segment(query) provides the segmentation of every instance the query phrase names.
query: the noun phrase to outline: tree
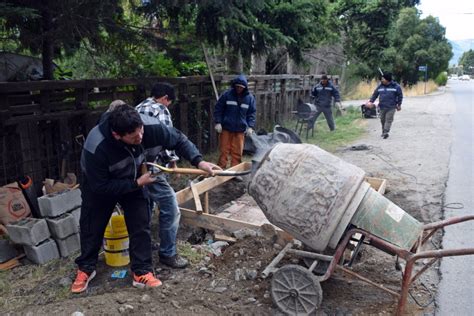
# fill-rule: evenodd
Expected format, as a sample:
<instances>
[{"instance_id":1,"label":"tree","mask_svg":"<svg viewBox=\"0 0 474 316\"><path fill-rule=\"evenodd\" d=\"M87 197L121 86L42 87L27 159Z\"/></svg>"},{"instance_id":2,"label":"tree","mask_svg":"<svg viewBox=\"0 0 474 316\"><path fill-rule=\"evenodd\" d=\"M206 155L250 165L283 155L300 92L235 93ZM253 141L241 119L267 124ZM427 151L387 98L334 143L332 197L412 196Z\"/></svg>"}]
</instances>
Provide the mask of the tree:
<instances>
[{"instance_id":1,"label":"tree","mask_svg":"<svg viewBox=\"0 0 474 316\"><path fill-rule=\"evenodd\" d=\"M260 55L265 54L276 48L284 47L290 56L298 62L302 62L302 52L305 48L312 47L329 36L331 32L326 26L329 20L328 0L251 0L229 1L214 0L198 1L165 1L149 0L139 10L161 21L169 21L167 31L179 31L178 22L183 16L195 22L195 39L204 41L213 46L234 54L238 58L249 59L252 54Z\"/></svg>"},{"instance_id":2,"label":"tree","mask_svg":"<svg viewBox=\"0 0 474 316\"><path fill-rule=\"evenodd\" d=\"M472 75L474 74L474 52L471 48L469 51L464 52L460 59L459 60L459 65L462 65L463 69L463 74L467 74Z\"/></svg>"},{"instance_id":3,"label":"tree","mask_svg":"<svg viewBox=\"0 0 474 316\"><path fill-rule=\"evenodd\" d=\"M70 54L79 48L83 40L87 40L94 48L104 44L104 32L108 34L120 34L125 38L131 39L131 32L121 24L123 11L119 1L109 0L96 1L92 0L63 0L59 1L49 0L5 0L3 6L9 10L3 10L0 17L4 24L6 30L15 35L21 46L28 49L35 54L42 54L44 79L53 79L53 58L59 55L61 51ZM30 14L23 15L24 11Z\"/></svg>"},{"instance_id":4,"label":"tree","mask_svg":"<svg viewBox=\"0 0 474 316\"><path fill-rule=\"evenodd\" d=\"M401 10L399 16L390 32L390 47L382 51L382 63L384 67L393 71L398 79L410 84L417 82L420 77L419 66L428 66L428 74L429 78L435 79L439 73L448 69L449 61L452 55L451 47L445 36L445 29L441 26L436 18L429 16L424 19L420 19L418 11L414 8L406 8Z\"/></svg>"}]
</instances>

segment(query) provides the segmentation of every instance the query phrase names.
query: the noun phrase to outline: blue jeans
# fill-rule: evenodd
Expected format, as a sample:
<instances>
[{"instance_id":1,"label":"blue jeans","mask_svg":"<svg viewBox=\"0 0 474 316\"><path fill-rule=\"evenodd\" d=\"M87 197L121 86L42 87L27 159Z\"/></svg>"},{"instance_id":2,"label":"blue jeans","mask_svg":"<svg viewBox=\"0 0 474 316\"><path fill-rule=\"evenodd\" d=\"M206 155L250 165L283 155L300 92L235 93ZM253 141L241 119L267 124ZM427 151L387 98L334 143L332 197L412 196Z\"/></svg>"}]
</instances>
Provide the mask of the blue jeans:
<instances>
[{"instance_id":1,"label":"blue jeans","mask_svg":"<svg viewBox=\"0 0 474 316\"><path fill-rule=\"evenodd\" d=\"M159 175L154 183L148 185L149 195L152 201L158 204L159 208L159 233L160 243L159 256L171 257L177 254L176 247L176 240L177 232L181 215L177 204L176 195L173 189L168 183L164 174Z\"/></svg>"}]
</instances>

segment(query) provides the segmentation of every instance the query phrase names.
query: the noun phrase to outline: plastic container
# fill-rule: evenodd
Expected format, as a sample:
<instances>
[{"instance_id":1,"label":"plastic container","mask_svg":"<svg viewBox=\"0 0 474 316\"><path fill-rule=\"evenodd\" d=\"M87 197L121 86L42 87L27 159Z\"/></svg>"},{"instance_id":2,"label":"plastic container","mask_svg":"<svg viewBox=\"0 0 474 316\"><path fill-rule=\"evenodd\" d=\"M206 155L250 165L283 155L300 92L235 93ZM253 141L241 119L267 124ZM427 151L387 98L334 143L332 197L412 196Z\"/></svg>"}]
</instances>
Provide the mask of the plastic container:
<instances>
[{"instance_id":1,"label":"plastic container","mask_svg":"<svg viewBox=\"0 0 474 316\"><path fill-rule=\"evenodd\" d=\"M105 261L107 265L114 267L118 267L127 265L130 263L129 248L129 238L127 228L125 222L124 215L121 215L114 213L111 218L107 226L105 231L103 243L103 247L105 252Z\"/></svg>"}]
</instances>

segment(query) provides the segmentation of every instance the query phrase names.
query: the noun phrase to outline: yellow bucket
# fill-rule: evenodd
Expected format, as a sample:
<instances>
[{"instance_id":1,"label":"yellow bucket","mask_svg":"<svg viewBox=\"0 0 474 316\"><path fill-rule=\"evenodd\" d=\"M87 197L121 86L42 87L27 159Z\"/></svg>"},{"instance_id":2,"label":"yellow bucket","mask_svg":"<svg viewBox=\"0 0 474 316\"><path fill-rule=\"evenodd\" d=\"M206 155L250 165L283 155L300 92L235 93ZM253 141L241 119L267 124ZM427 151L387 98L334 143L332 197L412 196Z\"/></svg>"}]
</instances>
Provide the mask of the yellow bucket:
<instances>
[{"instance_id":1,"label":"yellow bucket","mask_svg":"<svg viewBox=\"0 0 474 316\"><path fill-rule=\"evenodd\" d=\"M127 228L125 222L124 215L118 215L114 213L111 218L107 226L105 231L103 243L103 247L105 252L105 260L106 264L110 266L117 267L128 265L130 261L129 250L129 241Z\"/></svg>"}]
</instances>

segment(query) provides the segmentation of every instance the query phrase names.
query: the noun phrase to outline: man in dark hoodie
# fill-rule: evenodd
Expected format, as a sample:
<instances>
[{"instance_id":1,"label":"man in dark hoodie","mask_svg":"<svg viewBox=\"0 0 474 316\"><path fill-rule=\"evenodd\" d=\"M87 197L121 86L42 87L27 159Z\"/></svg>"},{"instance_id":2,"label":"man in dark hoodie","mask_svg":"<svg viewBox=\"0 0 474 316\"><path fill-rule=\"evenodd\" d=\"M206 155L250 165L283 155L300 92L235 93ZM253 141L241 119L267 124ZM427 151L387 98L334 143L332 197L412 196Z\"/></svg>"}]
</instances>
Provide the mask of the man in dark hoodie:
<instances>
[{"instance_id":1,"label":"man in dark hoodie","mask_svg":"<svg viewBox=\"0 0 474 316\"><path fill-rule=\"evenodd\" d=\"M78 267L77 276L71 288L72 293L79 293L85 291L89 283L96 275L95 269L106 226L117 203L122 206L129 235L132 278L134 286L140 288L161 286L161 281L155 277L153 272L150 227L150 215L147 197L143 189L145 185L153 183L155 179L149 172L140 175L140 167L145 160L152 161L163 148L174 149L180 155L199 168L211 174L217 166L202 160L202 156L194 145L179 131L161 124L156 118L140 114L133 108L125 104L117 106L113 111L104 114L99 124L90 131L84 145L81 157L81 168L83 173L82 190L82 205L80 223L81 255L75 260Z\"/></svg>"},{"instance_id":2,"label":"man in dark hoodie","mask_svg":"<svg viewBox=\"0 0 474 316\"><path fill-rule=\"evenodd\" d=\"M240 75L231 82L231 88L223 93L216 104L214 113L215 127L216 132L219 133L219 145L220 155L218 163L219 167L226 169L228 162L228 156L231 155L231 167L241 163L245 135L249 135L253 133L255 127L256 115L256 104L254 96L249 92L247 80L244 75Z\"/></svg>"},{"instance_id":3,"label":"man in dark hoodie","mask_svg":"<svg viewBox=\"0 0 474 316\"><path fill-rule=\"evenodd\" d=\"M381 84L375 89L367 105L370 108L375 106L373 102L379 97L380 119L381 119L382 131L381 137L384 139L388 138L392 123L393 123L395 112L401 110L401 106L403 99L403 94L400 85L392 80L392 74L386 71L382 76L381 80Z\"/></svg>"}]
</instances>

